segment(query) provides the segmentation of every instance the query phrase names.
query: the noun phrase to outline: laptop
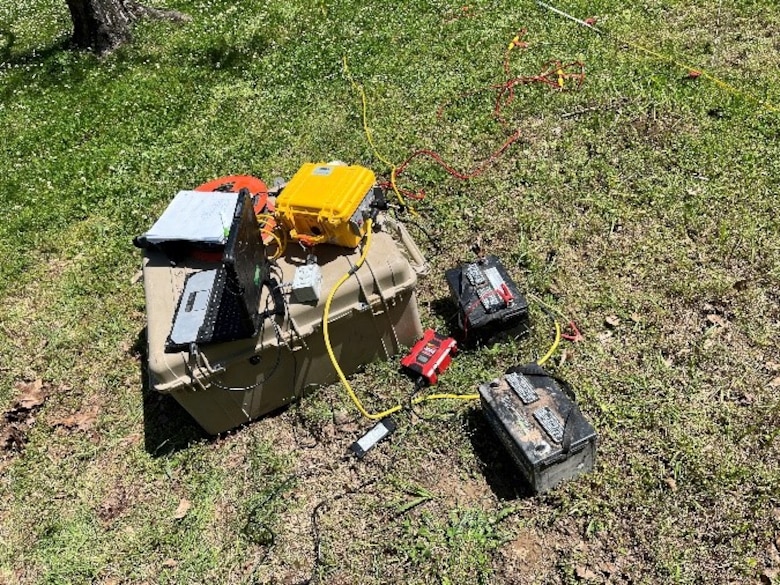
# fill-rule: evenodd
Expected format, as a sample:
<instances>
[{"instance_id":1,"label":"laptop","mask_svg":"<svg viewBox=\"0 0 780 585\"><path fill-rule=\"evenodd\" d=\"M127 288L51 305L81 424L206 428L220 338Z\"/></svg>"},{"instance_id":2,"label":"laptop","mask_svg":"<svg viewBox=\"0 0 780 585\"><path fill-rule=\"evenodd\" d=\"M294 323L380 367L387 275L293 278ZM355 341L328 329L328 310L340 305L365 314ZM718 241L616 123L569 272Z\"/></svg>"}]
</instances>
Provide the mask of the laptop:
<instances>
[{"instance_id":1,"label":"laptop","mask_svg":"<svg viewBox=\"0 0 780 585\"><path fill-rule=\"evenodd\" d=\"M251 198L247 192L235 194L235 205L230 217L229 230L225 242L221 260L187 276L182 294L179 298L170 333L165 343L165 352L183 351L193 344L199 345L217 343L252 337L256 335L261 319L259 308L262 287L267 275L267 263ZM225 222L221 217L216 224L220 225Z\"/></svg>"}]
</instances>

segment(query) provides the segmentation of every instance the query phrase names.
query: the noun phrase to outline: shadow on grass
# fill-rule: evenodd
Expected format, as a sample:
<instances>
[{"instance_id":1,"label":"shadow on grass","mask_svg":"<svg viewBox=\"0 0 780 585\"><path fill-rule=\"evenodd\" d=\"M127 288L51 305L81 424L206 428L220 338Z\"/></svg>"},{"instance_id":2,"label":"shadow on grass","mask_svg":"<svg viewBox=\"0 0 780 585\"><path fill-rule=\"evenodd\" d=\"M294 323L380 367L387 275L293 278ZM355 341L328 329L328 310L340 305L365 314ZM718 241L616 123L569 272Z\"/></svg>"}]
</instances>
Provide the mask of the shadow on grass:
<instances>
[{"instance_id":1,"label":"shadow on grass","mask_svg":"<svg viewBox=\"0 0 780 585\"><path fill-rule=\"evenodd\" d=\"M502 501L533 497L532 491L512 460L510 455L490 427L481 410L471 409L465 415L464 423L469 432L470 440L476 456L481 463L486 481L497 498Z\"/></svg>"},{"instance_id":2,"label":"shadow on grass","mask_svg":"<svg viewBox=\"0 0 780 585\"><path fill-rule=\"evenodd\" d=\"M153 390L149 383L146 328L139 333L133 349L142 358L139 362L141 367L143 415L144 419L144 441L146 451L154 457L166 456L186 448L193 443L212 439L171 396L162 394Z\"/></svg>"},{"instance_id":3,"label":"shadow on grass","mask_svg":"<svg viewBox=\"0 0 780 585\"><path fill-rule=\"evenodd\" d=\"M440 331L440 333L445 333L450 336L455 338L460 344L462 336L462 331L458 325L458 308L454 301L449 297L445 297L433 300L430 304L431 311L446 323L446 331Z\"/></svg>"},{"instance_id":4,"label":"shadow on grass","mask_svg":"<svg viewBox=\"0 0 780 585\"><path fill-rule=\"evenodd\" d=\"M0 28L0 58L5 63L10 57L12 48L16 41L16 36L10 29Z\"/></svg>"},{"instance_id":5,"label":"shadow on grass","mask_svg":"<svg viewBox=\"0 0 780 585\"><path fill-rule=\"evenodd\" d=\"M101 64L99 59L90 53L74 49L68 36L54 41L42 48L33 48L16 54L11 48L13 44L0 49L0 56L7 72L0 96L4 102L18 92L35 92L42 89L55 88L69 88L82 82L90 71Z\"/></svg>"},{"instance_id":6,"label":"shadow on grass","mask_svg":"<svg viewBox=\"0 0 780 585\"><path fill-rule=\"evenodd\" d=\"M54 40L43 48L32 48L22 52L14 54L12 50L16 39L15 35L9 30L0 29L0 38L7 39L0 48L0 56L3 60L4 64L11 67L17 67L44 64L52 58L62 54L71 50L71 43L69 37L64 37L57 40Z\"/></svg>"}]
</instances>

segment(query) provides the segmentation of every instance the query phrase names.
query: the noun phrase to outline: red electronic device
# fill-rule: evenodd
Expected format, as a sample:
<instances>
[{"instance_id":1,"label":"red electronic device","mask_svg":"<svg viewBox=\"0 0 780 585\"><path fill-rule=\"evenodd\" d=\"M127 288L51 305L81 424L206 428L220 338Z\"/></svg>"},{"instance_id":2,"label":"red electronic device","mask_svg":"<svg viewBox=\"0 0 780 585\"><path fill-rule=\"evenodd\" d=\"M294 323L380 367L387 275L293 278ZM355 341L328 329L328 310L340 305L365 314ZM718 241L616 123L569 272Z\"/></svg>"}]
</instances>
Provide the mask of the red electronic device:
<instances>
[{"instance_id":1,"label":"red electronic device","mask_svg":"<svg viewBox=\"0 0 780 585\"><path fill-rule=\"evenodd\" d=\"M457 350L457 345L454 339L441 335L431 329L427 329L420 340L414 345L409 354L401 360L401 364L407 371L420 377L430 385L435 385L438 379L438 375L445 371L451 362L452 356Z\"/></svg>"}]
</instances>

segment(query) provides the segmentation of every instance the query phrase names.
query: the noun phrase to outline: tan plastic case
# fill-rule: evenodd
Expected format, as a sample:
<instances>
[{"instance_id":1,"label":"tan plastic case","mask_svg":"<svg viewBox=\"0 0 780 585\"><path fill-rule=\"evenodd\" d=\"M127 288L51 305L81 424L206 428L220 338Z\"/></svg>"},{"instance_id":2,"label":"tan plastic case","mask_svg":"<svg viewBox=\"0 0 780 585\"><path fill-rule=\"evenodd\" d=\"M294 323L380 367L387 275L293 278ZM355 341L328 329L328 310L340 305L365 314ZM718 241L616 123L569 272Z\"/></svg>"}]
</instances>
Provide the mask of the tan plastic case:
<instances>
[{"instance_id":1,"label":"tan plastic case","mask_svg":"<svg viewBox=\"0 0 780 585\"><path fill-rule=\"evenodd\" d=\"M165 255L147 249L143 262L148 328L148 369L151 387L159 392L171 394L208 433L215 434L231 429L290 403L307 388L334 382L338 378L326 352L322 330L322 318L325 299L332 286L357 262L360 250L349 251L335 246L317 246L315 251L322 273L322 297L316 305L297 302L287 286L283 288L287 309L284 316L268 317L257 337L213 345L203 345L193 352L164 353L164 347L186 275L200 268L194 260L173 267ZM329 321L332 346L342 368L347 376L370 362L394 356L423 336L415 294L417 275L426 269L423 256L401 224L386 222L385 231L375 233L364 265L341 286L332 304ZM291 244L286 255L278 260L274 273L277 281L292 283L296 267L305 262L305 254L300 246ZM261 310L273 306L266 288L261 299Z\"/></svg>"}]
</instances>

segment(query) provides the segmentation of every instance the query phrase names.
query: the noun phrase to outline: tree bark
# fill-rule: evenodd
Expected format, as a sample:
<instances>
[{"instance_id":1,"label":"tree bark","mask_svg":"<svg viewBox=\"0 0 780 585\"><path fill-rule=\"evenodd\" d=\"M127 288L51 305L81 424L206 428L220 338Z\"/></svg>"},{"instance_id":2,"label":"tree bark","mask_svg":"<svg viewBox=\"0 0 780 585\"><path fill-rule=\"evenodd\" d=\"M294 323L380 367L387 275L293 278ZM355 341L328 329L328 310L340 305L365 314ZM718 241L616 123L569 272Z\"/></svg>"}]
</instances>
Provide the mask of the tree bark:
<instances>
[{"instance_id":1,"label":"tree bark","mask_svg":"<svg viewBox=\"0 0 780 585\"><path fill-rule=\"evenodd\" d=\"M170 20L179 22L188 20L187 16L179 12L156 9L140 4L135 0L65 0L70 11L74 29L72 41L76 47L92 50L100 54L107 53L131 39L132 23L140 18L147 17Z\"/></svg>"}]
</instances>

